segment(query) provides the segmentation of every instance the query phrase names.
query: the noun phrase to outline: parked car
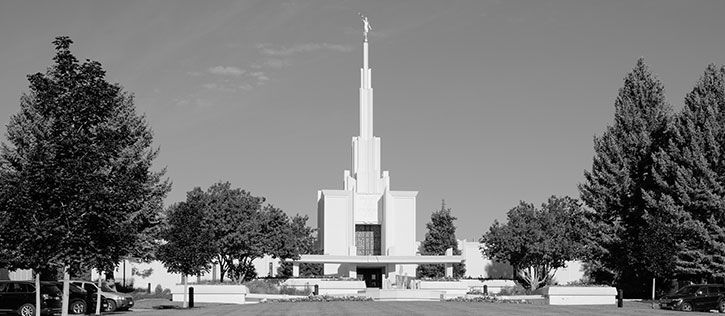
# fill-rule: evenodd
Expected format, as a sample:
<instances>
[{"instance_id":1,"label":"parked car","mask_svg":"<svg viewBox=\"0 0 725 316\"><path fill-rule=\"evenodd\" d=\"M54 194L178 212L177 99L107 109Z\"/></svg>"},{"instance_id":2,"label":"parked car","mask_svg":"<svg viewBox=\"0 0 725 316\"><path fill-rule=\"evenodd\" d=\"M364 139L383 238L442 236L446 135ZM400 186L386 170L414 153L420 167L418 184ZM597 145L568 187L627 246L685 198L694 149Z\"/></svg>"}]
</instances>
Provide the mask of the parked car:
<instances>
[{"instance_id":1,"label":"parked car","mask_svg":"<svg viewBox=\"0 0 725 316\"><path fill-rule=\"evenodd\" d=\"M698 284L683 287L673 294L663 296L660 300L660 308L686 311L701 311L718 310L725 313L725 285L719 284Z\"/></svg>"},{"instance_id":2,"label":"parked car","mask_svg":"<svg viewBox=\"0 0 725 316\"><path fill-rule=\"evenodd\" d=\"M22 316L35 316L35 312L36 308L35 303L35 284L31 281L0 281L0 312L7 313L15 313ZM46 284L41 284L40 295L41 293L41 315L55 315L60 314L62 305L61 290L54 285Z\"/></svg>"},{"instance_id":3,"label":"parked car","mask_svg":"<svg viewBox=\"0 0 725 316\"><path fill-rule=\"evenodd\" d=\"M102 296L106 297L107 307L104 311L112 312L118 310L128 310L134 306L133 297L118 292L110 288L106 283L102 283L101 288L101 292ZM97 293L98 289L97 283L89 281L72 280L71 283L78 286L92 294Z\"/></svg>"},{"instance_id":4,"label":"parked car","mask_svg":"<svg viewBox=\"0 0 725 316\"><path fill-rule=\"evenodd\" d=\"M94 312L95 310L97 295L89 293L89 292L74 284L70 283L69 286L69 314L89 314ZM53 285L60 289L62 294L63 285L63 281L47 281L40 284L46 284ZM101 311L106 311L108 308L108 303L105 297L102 294L101 299L102 304L101 307Z\"/></svg>"}]
</instances>

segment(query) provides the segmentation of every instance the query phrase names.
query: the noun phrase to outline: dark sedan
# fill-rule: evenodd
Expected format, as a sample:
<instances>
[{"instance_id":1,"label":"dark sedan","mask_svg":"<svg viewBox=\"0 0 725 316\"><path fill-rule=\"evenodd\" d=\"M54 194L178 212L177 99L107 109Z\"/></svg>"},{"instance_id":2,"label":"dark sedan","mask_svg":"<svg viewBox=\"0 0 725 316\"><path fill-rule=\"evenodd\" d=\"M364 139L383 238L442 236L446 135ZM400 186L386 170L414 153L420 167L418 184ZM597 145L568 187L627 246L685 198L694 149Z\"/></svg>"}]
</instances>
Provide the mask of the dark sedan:
<instances>
[{"instance_id":1,"label":"dark sedan","mask_svg":"<svg viewBox=\"0 0 725 316\"><path fill-rule=\"evenodd\" d=\"M660 300L660 308L686 311L703 311L718 310L721 312L725 312L725 299L722 298L725 296L725 285L719 284L701 284L697 285L690 285L682 288L673 294L663 296Z\"/></svg>"}]
</instances>

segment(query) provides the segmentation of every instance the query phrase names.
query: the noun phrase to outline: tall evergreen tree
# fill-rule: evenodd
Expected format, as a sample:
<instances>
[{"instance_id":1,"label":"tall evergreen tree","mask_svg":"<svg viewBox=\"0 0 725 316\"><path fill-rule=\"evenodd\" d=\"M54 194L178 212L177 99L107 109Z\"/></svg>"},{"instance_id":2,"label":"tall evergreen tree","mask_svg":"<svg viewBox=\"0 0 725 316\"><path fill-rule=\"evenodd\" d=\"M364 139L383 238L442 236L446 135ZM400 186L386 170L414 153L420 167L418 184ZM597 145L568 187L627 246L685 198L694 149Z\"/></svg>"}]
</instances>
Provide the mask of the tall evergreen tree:
<instances>
[{"instance_id":1,"label":"tall evergreen tree","mask_svg":"<svg viewBox=\"0 0 725 316\"><path fill-rule=\"evenodd\" d=\"M725 277L725 68L710 64L693 89L685 98L685 106L676 118L673 130L673 136L666 147L659 150L655 156L655 165L653 171L657 186L647 192L646 196L653 209L653 216L669 220L667 237L672 249L676 249L673 262L676 277L695 280Z\"/></svg>"},{"instance_id":2,"label":"tall evergreen tree","mask_svg":"<svg viewBox=\"0 0 725 316\"><path fill-rule=\"evenodd\" d=\"M442 201L441 209L433 212L431 216L431 221L426 224L428 231L425 236L425 238L421 245L421 255L445 255L447 248L452 248L454 256L462 253L458 248L458 243L455 234L456 227L453 222L458 218L451 215L451 209L446 207L445 201ZM445 276L445 266L441 264L423 264L418 266L416 275L419 277L429 277L433 278ZM457 278L462 277L465 273L465 266L459 263L453 265L453 276Z\"/></svg>"},{"instance_id":3,"label":"tall evergreen tree","mask_svg":"<svg viewBox=\"0 0 725 316\"><path fill-rule=\"evenodd\" d=\"M615 101L615 110L614 121L601 136L593 138L595 154L591 171L585 171L585 182L579 185L582 200L595 211L590 214L592 222L599 223L597 241L590 258L596 266L604 269L597 274L608 279L599 281L622 282L641 282L653 276L646 268L656 265L652 260L658 259L647 256L644 248L656 246L641 244L642 238L650 235L657 226L649 226L651 221L647 213L648 205L645 193L653 187L655 182L652 172L654 154L667 144L670 137L671 109L665 100L663 85L652 74L643 59L639 59L634 68L626 77Z\"/></svg>"},{"instance_id":4,"label":"tall evergreen tree","mask_svg":"<svg viewBox=\"0 0 725 316\"><path fill-rule=\"evenodd\" d=\"M151 171L151 165L158 152L152 145L153 134L144 117L135 112L133 97L119 85L107 82L100 63L88 60L80 64L70 50L72 42L69 37L57 37L54 42L56 53L53 64L46 72L29 75L29 92L21 97L19 113L12 116L7 127L7 143L3 143L0 153L0 219L0 254L0 263L12 268L31 268L37 271L52 271L66 266L73 275L89 268L111 271L123 257L148 253L155 241L149 233L158 223L163 199L171 187L160 172Z\"/></svg>"}]
</instances>

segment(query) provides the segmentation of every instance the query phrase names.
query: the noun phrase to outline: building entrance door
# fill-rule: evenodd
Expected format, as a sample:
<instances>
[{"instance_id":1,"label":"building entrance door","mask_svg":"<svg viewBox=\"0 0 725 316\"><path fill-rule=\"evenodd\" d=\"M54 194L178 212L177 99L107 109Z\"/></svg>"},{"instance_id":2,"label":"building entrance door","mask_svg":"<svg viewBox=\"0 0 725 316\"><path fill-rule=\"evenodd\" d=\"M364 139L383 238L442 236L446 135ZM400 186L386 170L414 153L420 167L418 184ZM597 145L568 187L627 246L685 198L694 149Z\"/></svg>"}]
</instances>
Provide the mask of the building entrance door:
<instances>
[{"instance_id":1,"label":"building entrance door","mask_svg":"<svg viewBox=\"0 0 725 316\"><path fill-rule=\"evenodd\" d=\"M358 280L361 280L365 281L366 287L371 288L382 288L383 282L382 283L383 271L383 267L370 268L364 267L366 268L357 267L357 274Z\"/></svg>"}]
</instances>

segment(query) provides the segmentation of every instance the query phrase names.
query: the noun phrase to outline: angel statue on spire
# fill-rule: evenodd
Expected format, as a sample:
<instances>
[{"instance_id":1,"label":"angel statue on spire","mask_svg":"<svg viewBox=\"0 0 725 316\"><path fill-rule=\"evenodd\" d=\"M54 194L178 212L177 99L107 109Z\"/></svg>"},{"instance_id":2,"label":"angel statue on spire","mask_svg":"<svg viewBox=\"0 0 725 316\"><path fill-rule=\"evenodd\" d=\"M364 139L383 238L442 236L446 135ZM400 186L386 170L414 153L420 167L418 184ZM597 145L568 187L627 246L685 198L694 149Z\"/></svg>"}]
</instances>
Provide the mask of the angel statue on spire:
<instances>
[{"instance_id":1,"label":"angel statue on spire","mask_svg":"<svg viewBox=\"0 0 725 316\"><path fill-rule=\"evenodd\" d=\"M367 42L368 40L368 32L372 29L368 19L365 15L364 17L360 12L359 14L363 23L363 25L364 41Z\"/></svg>"}]
</instances>

